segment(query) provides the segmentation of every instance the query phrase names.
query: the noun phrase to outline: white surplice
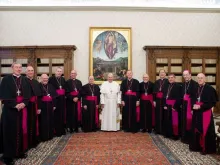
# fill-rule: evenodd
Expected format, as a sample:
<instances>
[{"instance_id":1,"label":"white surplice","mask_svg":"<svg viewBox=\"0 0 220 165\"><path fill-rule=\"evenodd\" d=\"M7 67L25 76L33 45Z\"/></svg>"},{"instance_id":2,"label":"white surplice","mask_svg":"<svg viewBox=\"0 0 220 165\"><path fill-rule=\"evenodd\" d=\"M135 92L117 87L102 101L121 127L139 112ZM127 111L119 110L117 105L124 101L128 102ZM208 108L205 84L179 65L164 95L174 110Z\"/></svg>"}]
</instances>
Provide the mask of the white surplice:
<instances>
[{"instance_id":1,"label":"white surplice","mask_svg":"<svg viewBox=\"0 0 220 165\"><path fill-rule=\"evenodd\" d=\"M106 131L115 131L120 130L120 109L116 106L121 103L121 94L119 84L113 81L111 83L107 81L108 82L104 82L101 86L101 91L100 89L101 95L101 104L104 104L104 107L102 111L101 126L101 130Z\"/></svg>"}]
</instances>

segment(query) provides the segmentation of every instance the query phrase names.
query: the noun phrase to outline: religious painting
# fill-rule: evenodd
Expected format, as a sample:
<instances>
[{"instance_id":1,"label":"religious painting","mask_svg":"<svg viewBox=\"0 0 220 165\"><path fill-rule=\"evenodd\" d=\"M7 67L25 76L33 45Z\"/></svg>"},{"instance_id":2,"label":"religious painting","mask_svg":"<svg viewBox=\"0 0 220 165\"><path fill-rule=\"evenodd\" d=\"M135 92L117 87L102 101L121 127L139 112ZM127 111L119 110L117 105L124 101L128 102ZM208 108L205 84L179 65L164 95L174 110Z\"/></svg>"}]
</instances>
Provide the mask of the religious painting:
<instances>
[{"instance_id":1,"label":"religious painting","mask_svg":"<svg viewBox=\"0 0 220 165\"><path fill-rule=\"evenodd\" d=\"M131 28L127 27L127 28L116 27L112 28L108 27L90 27L90 39L89 44L90 54L89 67L90 65L89 74L93 76L94 76L95 82L97 84L101 84L102 82L107 80L107 77L108 73L113 73L114 77L114 80L118 82L119 84L125 77L126 71L131 68Z\"/></svg>"}]
</instances>

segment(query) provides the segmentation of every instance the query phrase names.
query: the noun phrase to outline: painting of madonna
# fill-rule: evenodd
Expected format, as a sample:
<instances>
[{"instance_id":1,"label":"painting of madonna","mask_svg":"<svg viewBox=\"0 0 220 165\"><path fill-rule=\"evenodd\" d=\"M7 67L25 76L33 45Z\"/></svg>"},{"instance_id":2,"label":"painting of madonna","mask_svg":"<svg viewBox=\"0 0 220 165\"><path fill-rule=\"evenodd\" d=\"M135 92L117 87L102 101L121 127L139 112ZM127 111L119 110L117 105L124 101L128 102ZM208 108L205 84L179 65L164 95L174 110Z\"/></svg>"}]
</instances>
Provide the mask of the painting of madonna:
<instances>
[{"instance_id":1,"label":"painting of madonna","mask_svg":"<svg viewBox=\"0 0 220 165\"><path fill-rule=\"evenodd\" d=\"M119 82L119 83L125 78L125 74L126 70L131 69L131 28L90 28L90 75L93 75L97 84L100 84L107 79L108 72L109 73L113 73L114 77L114 80Z\"/></svg>"}]
</instances>

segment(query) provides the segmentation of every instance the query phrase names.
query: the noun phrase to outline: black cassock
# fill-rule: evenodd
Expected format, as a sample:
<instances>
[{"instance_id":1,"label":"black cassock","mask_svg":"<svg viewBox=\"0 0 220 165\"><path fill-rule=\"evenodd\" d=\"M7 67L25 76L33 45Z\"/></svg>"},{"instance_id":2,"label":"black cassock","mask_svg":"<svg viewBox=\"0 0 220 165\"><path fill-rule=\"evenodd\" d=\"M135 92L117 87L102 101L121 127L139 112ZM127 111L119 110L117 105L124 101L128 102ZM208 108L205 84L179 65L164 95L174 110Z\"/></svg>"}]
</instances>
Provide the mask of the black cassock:
<instances>
[{"instance_id":1,"label":"black cassock","mask_svg":"<svg viewBox=\"0 0 220 165\"><path fill-rule=\"evenodd\" d=\"M66 86L65 88L66 83L64 78L62 77L58 78L54 76L53 76L49 78L49 84L52 84L56 91L58 95L57 100L57 104L56 111L54 111L54 121L55 135L57 136L61 136L65 134L66 116L66 105L65 90Z\"/></svg>"},{"instance_id":2,"label":"black cassock","mask_svg":"<svg viewBox=\"0 0 220 165\"><path fill-rule=\"evenodd\" d=\"M190 132L191 132L192 120L192 113L191 99L196 97L196 91L198 84L193 80L189 80L191 81L185 82L182 85L182 102L181 117L180 126L181 124L181 141L185 143L189 143L188 142L191 137Z\"/></svg>"},{"instance_id":3,"label":"black cassock","mask_svg":"<svg viewBox=\"0 0 220 165\"><path fill-rule=\"evenodd\" d=\"M81 81L77 79L73 80L74 79L68 79L66 83L66 87L67 105L67 128L69 128L71 133L72 132L74 128L77 133L79 125L81 125L82 120L81 105L81 95L82 85ZM78 99L77 103L76 101L75 103L73 100L76 96Z\"/></svg>"},{"instance_id":4,"label":"black cassock","mask_svg":"<svg viewBox=\"0 0 220 165\"><path fill-rule=\"evenodd\" d=\"M41 96L41 103L40 108L41 106L41 112L39 116L39 126L40 138L42 141L46 141L52 139L54 135L54 112L56 109L54 110L53 107L56 107L57 103L56 97L58 96L55 89L52 85L48 83L47 85L40 84Z\"/></svg>"},{"instance_id":5,"label":"black cassock","mask_svg":"<svg viewBox=\"0 0 220 165\"><path fill-rule=\"evenodd\" d=\"M136 103L138 100L139 102L139 81L135 79L131 79L130 82L128 79L124 79L126 80L123 80L121 85L122 97L122 101L126 102L125 103L125 105L122 110L122 129L125 131L130 132L134 132L134 133L138 131L139 127L138 125L140 116L137 115L140 115L137 110Z\"/></svg>"},{"instance_id":6,"label":"black cassock","mask_svg":"<svg viewBox=\"0 0 220 165\"><path fill-rule=\"evenodd\" d=\"M196 92L196 97L192 98L192 107L194 104L198 104L201 106L199 110L193 110L192 127L192 136L189 145L190 150L195 151L200 151L205 154L206 153L210 154L211 153L215 153L216 151L216 142L215 138L216 138L214 122L213 116L211 108L215 106L215 105L218 100L217 94L215 90L212 86L206 84L203 86L198 86L195 92Z\"/></svg>"},{"instance_id":7,"label":"black cassock","mask_svg":"<svg viewBox=\"0 0 220 165\"><path fill-rule=\"evenodd\" d=\"M28 111L28 140L29 148L35 147L38 143L39 141L38 136L39 138L39 123L37 111L37 110L42 108L40 106L41 96L41 92L40 88L39 83L37 80L33 79L32 80L28 78L27 79L27 80L30 84L32 93L31 96L29 103L27 107Z\"/></svg>"},{"instance_id":8,"label":"black cassock","mask_svg":"<svg viewBox=\"0 0 220 165\"><path fill-rule=\"evenodd\" d=\"M153 103L153 86L154 84L152 82L148 81L147 83L143 82L140 83L140 128L149 131L147 132L151 132L152 130L153 125L154 127L155 117Z\"/></svg>"},{"instance_id":9,"label":"black cassock","mask_svg":"<svg viewBox=\"0 0 220 165\"><path fill-rule=\"evenodd\" d=\"M176 139L179 137L180 128L179 126L180 112L179 114L181 102L181 85L177 83L169 83L167 87L165 87L165 94L163 98L163 107L167 107L167 109L163 109L163 121L162 132L165 137L172 137Z\"/></svg>"},{"instance_id":10,"label":"black cassock","mask_svg":"<svg viewBox=\"0 0 220 165\"><path fill-rule=\"evenodd\" d=\"M94 85L88 84L87 84L82 87L82 124L82 129L84 132L88 132L95 131L99 128L99 113L97 107L96 109L96 105L99 105L100 99L100 89L98 85L92 84ZM84 109L84 105L88 106L87 107L87 109Z\"/></svg>"},{"instance_id":11,"label":"black cassock","mask_svg":"<svg viewBox=\"0 0 220 165\"><path fill-rule=\"evenodd\" d=\"M165 86L166 88L168 84L168 80L166 79L158 79L160 80L156 80L154 86L154 101L156 102L155 113L155 133L160 134L162 133L162 125L163 109L163 103L164 105L163 100L164 100L163 98L165 94Z\"/></svg>"},{"instance_id":12,"label":"black cassock","mask_svg":"<svg viewBox=\"0 0 220 165\"><path fill-rule=\"evenodd\" d=\"M30 98L31 96L31 90L30 86L25 77L21 76L18 78L12 75L7 75L9 76L4 77L1 83L0 89L1 93L0 94L0 98L2 101L3 105L1 121L2 134L1 135L1 143L3 144L1 150L3 152L3 156L6 158L13 158L18 157L23 155L26 151L28 147L27 121L27 109L25 108L19 111L14 107L18 104L22 102L27 106ZM19 90L20 96L18 96L18 88Z\"/></svg>"}]
</instances>

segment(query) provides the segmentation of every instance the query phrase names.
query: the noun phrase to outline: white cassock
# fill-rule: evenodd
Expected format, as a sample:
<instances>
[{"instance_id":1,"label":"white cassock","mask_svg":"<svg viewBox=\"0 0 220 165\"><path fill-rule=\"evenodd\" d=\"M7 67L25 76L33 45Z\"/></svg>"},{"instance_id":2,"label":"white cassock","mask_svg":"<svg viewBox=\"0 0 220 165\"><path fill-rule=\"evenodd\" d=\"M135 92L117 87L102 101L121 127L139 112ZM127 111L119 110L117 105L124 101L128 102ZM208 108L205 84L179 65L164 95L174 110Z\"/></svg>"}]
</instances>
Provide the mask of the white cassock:
<instances>
[{"instance_id":1,"label":"white cassock","mask_svg":"<svg viewBox=\"0 0 220 165\"><path fill-rule=\"evenodd\" d=\"M108 131L115 131L120 130L120 109L116 106L121 103L121 96L119 84L113 81L111 83L107 81L108 82L104 82L101 86L101 91L100 89L101 95L101 104L104 104L104 107L102 111L101 124L101 130Z\"/></svg>"}]
</instances>

